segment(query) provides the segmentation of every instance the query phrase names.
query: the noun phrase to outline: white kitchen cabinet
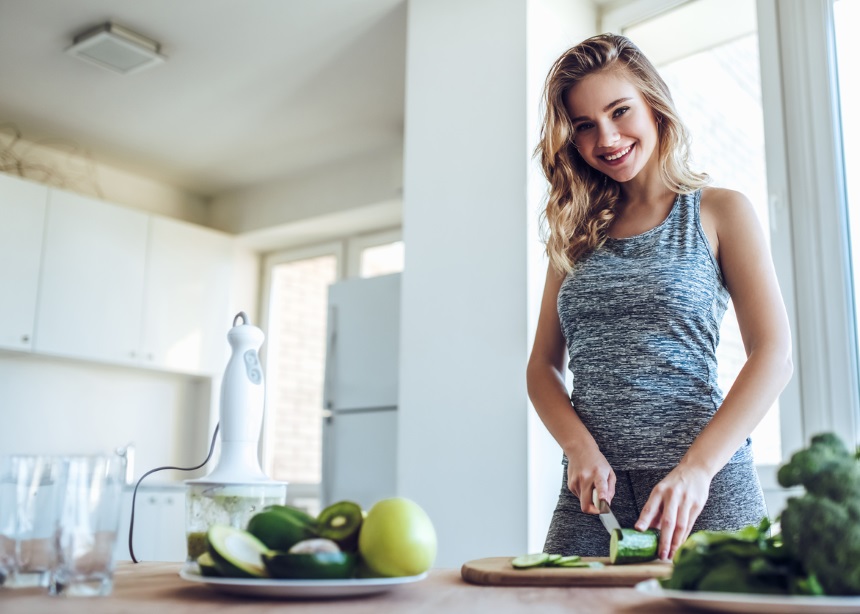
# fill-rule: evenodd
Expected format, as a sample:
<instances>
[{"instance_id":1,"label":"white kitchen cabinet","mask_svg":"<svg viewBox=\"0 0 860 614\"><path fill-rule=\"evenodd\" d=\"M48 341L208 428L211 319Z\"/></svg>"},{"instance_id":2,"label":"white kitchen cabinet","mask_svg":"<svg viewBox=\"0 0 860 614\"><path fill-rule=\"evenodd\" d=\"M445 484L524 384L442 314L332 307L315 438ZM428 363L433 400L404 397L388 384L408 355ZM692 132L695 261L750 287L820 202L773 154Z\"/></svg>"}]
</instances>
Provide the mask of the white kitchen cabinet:
<instances>
[{"instance_id":1,"label":"white kitchen cabinet","mask_svg":"<svg viewBox=\"0 0 860 614\"><path fill-rule=\"evenodd\" d=\"M141 345L144 357L155 366L163 369L194 374L214 374L223 371L230 350L225 336L232 323L232 315L229 311L233 248L231 237L221 233L175 220L153 217L150 228L149 252L147 264L143 335Z\"/></svg>"},{"instance_id":2,"label":"white kitchen cabinet","mask_svg":"<svg viewBox=\"0 0 860 614\"><path fill-rule=\"evenodd\" d=\"M32 347L45 214L48 191L46 186L0 173L0 256L0 287L3 297L0 301L0 348L19 350L28 350Z\"/></svg>"},{"instance_id":3,"label":"white kitchen cabinet","mask_svg":"<svg viewBox=\"0 0 860 614\"><path fill-rule=\"evenodd\" d=\"M123 364L139 364L147 238L150 216L141 212L115 206L70 192L51 189L49 196L34 348L37 352Z\"/></svg>"},{"instance_id":4,"label":"white kitchen cabinet","mask_svg":"<svg viewBox=\"0 0 860 614\"><path fill-rule=\"evenodd\" d=\"M156 487L139 487L136 501L133 541L135 556L138 561L184 561L187 555L185 529L185 496L183 487ZM124 495L115 554L116 560L130 560L128 541L131 511L132 491L128 490Z\"/></svg>"},{"instance_id":5,"label":"white kitchen cabinet","mask_svg":"<svg viewBox=\"0 0 860 614\"><path fill-rule=\"evenodd\" d=\"M34 350L41 353L197 375L213 375L222 372L229 353L226 335L234 316L229 311L233 253L233 242L228 235L183 222L139 212L61 190L49 190L45 232L45 243L36 320Z\"/></svg>"}]
</instances>

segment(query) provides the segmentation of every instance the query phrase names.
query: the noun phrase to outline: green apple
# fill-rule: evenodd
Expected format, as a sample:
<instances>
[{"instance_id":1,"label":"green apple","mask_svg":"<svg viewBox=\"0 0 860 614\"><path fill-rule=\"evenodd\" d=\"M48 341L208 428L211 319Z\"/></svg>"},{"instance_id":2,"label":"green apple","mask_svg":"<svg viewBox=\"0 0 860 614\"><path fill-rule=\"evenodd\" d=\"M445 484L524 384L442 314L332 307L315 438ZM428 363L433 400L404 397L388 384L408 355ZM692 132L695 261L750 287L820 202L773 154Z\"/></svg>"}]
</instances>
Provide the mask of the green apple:
<instances>
[{"instance_id":1,"label":"green apple","mask_svg":"<svg viewBox=\"0 0 860 614\"><path fill-rule=\"evenodd\" d=\"M359 536L359 552L363 560L370 569L382 576L408 576L417 575L429 570L435 559L437 547L437 538L432 522L424 510L416 503L406 498L396 497L378 501L371 508L362 524Z\"/></svg>"}]
</instances>

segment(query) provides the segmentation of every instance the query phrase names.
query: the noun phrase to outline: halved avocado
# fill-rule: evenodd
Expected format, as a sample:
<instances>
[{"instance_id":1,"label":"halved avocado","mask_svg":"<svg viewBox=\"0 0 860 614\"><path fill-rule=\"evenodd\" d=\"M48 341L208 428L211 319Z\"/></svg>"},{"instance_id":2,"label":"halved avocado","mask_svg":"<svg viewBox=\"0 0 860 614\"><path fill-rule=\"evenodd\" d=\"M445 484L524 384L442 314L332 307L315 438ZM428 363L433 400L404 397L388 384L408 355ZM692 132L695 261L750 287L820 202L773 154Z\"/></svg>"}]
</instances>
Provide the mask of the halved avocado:
<instances>
[{"instance_id":1,"label":"halved avocado","mask_svg":"<svg viewBox=\"0 0 860 614\"><path fill-rule=\"evenodd\" d=\"M323 552L308 554L295 554L280 552L274 552L263 555L264 564L273 578L286 579L343 579L353 577L358 557L353 553L339 552Z\"/></svg>"},{"instance_id":2,"label":"halved avocado","mask_svg":"<svg viewBox=\"0 0 860 614\"><path fill-rule=\"evenodd\" d=\"M363 521L363 513L359 504L349 501L339 501L323 509L320 513L317 520L317 531L319 536L333 540L340 546L342 550L353 552L357 551L359 531Z\"/></svg>"},{"instance_id":3,"label":"halved avocado","mask_svg":"<svg viewBox=\"0 0 860 614\"><path fill-rule=\"evenodd\" d=\"M214 525L208 530L207 535L209 546L209 552L216 568L221 575L227 577L267 577L267 571L263 562L262 556L271 552L263 543L250 533L225 525Z\"/></svg>"},{"instance_id":4,"label":"halved avocado","mask_svg":"<svg viewBox=\"0 0 860 614\"><path fill-rule=\"evenodd\" d=\"M285 506L270 506L263 511L253 516L248 523L247 530L264 544L268 548L272 550L286 551L297 542L316 537L316 520L312 517L299 510Z\"/></svg>"},{"instance_id":5,"label":"halved avocado","mask_svg":"<svg viewBox=\"0 0 860 614\"><path fill-rule=\"evenodd\" d=\"M217 568L213 559L208 551L197 557L196 561L202 576L218 577L221 575Z\"/></svg>"}]
</instances>

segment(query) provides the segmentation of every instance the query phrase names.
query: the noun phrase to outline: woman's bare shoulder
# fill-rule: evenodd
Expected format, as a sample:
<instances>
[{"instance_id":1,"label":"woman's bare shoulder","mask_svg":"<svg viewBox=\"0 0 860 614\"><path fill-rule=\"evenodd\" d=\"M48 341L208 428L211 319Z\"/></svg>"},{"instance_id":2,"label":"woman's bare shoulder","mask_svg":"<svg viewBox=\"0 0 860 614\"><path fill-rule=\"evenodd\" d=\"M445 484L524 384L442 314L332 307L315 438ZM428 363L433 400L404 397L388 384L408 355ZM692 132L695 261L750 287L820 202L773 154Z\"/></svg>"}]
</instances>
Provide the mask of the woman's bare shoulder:
<instances>
[{"instance_id":1,"label":"woman's bare shoulder","mask_svg":"<svg viewBox=\"0 0 860 614\"><path fill-rule=\"evenodd\" d=\"M701 204L701 208L715 209L725 207L741 207L750 205L749 199L742 193L732 189L716 187L706 187L702 189Z\"/></svg>"},{"instance_id":2,"label":"woman's bare shoulder","mask_svg":"<svg viewBox=\"0 0 860 614\"><path fill-rule=\"evenodd\" d=\"M731 224L744 221L751 215L755 215L751 202L743 193L731 189L714 187L702 188L700 204L700 209L702 217L710 222L717 228L726 224Z\"/></svg>"}]
</instances>

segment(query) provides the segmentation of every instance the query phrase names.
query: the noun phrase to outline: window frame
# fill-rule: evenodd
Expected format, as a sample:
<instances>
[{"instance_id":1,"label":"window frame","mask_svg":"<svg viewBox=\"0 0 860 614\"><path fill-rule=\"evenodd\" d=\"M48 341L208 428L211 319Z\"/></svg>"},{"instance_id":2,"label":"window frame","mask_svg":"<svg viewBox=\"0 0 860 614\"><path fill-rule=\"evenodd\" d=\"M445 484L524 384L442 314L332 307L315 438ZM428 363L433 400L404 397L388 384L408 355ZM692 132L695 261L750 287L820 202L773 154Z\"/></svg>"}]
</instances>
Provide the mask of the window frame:
<instances>
[{"instance_id":1,"label":"window frame","mask_svg":"<svg viewBox=\"0 0 860 614\"><path fill-rule=\"evenodd\" d=\"M267 339L271 328L270 321L271 313L273 268L278 265L318 257L332 255L336 257L336 281L344 279L345 270L344 257L345 249L343 241L328 241L321 243L271 252L263 256L263 281L261 285L261 312L260 322L264 323L264 329ZM268 458L271 452L270 429L270 415L267 397L264 403L264 416L260 448L260 459L264 467L268 467ZM310 483L290 483L288 501L304 497L319 498L320 484ZM266 381L269 380L270 373L268 367L268 344L264 343L260 353Z\"/></svg>"},{"instance_id":2,"label":"window frame","mask_svg":"<svg viewBox=\"0 0 860 614\"><path fill-rule=\"evenodd\" d=\"M373 247L402 240L402 228L394 228L353 236L345 240L346 246L346 274L347 278L361 277L361 255L363 250Z\"/></svg>"}]
</instances>

